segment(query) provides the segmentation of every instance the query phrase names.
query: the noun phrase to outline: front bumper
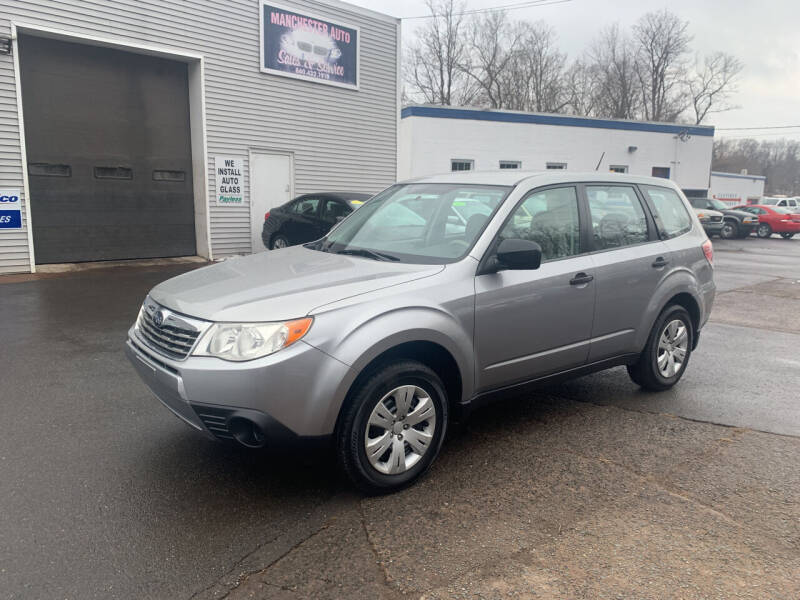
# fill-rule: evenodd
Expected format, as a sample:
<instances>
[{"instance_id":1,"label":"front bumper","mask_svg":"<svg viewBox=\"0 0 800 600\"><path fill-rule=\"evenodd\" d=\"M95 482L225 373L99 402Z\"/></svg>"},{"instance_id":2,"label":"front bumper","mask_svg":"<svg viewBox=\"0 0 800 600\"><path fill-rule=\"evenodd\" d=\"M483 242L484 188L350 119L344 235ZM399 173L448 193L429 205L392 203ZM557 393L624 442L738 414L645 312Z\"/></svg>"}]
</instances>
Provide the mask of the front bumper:
<instances>
[{"instance_id":1,"label":"front bumper","mask_svg":"<svg viewBox=\"0 0 800 600\"><path fill-rule=\"evenodd\" d=\"M716 235L720 233L724 225L724 221L714 222L709 221L705 222L701 221L703 227L707 234L714 234Z\"/></svg>"},{"instance_id":2,"label":"front bumper","mask_svg":"<svg viewBox=\"0 0 800 600\"><path fill-rule=\"evenodd\" d=\"M176 415L195 429L218 438L227 439L227 425L232 418L239 416L258 422L268 435L268 443L288 441L297 438L316 438L332 435L343 398L340 391L354 378L350 367L302 341L271 355L257 360L235 363L211 357L190 357L181 361L172 360L156 352L141 341L131 327L125 349L126 354L141 378L159 400Z\"/></svg>"}]
</instances>

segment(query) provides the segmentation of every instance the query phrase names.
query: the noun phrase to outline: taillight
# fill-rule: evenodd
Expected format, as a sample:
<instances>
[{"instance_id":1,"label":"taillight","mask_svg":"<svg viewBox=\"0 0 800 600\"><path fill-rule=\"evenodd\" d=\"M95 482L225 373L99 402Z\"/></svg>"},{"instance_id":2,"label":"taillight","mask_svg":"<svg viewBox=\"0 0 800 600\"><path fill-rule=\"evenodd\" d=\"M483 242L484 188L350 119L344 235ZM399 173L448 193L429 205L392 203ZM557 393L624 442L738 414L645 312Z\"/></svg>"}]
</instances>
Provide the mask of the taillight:
<instances>
[{"instance_id":1,"label":"taillight","mask_svg":"<svg viewBox=\"0 0 800 600\"><path fill-rule=\"evenodd\" d=\"M713 246L711 240L707 240L702 244L702 248L705 256L710 265L713 266Z\"/></svg>"},{"instance_id":2,"label":"taillight","mask_svg":"<svg viewBox=\"0 0 800 600\"><path fill-rule=\"evenodd\" d=\"M265 214L264 219L264 221L267 221L270 216L270 212L268 210Z\"/></svg>"}]
</instances>

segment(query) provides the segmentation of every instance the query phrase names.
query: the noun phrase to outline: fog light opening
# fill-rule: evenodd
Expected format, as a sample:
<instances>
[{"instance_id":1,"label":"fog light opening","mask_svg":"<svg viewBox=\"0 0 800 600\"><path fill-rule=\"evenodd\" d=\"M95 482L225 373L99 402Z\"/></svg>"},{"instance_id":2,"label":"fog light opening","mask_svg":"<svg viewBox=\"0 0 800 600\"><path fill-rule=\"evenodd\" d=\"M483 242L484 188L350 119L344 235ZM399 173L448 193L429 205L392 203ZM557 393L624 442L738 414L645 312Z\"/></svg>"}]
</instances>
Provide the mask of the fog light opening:
<instances>
[{"instance_id":1,"label":"fog light opening","mask_svg":"<svg viewBox=\"0 0 800 600\"><path fill-rule=\"evenodd\" d=\"M228 428L231 434L241 445L251 448L261 448L265 446L267 441L265 433L258 424L248 419L241 417L233 417L228 424Z\"/></svg>"}]
</instances>

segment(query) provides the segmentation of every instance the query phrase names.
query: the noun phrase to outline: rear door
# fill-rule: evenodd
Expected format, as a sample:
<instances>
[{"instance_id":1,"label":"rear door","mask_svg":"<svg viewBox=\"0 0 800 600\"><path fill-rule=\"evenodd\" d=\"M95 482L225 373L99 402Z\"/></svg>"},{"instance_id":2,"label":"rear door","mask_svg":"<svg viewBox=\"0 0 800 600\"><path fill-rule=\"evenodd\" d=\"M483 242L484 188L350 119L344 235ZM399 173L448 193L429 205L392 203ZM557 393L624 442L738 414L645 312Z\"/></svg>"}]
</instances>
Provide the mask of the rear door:
<instances>
[{"instance_id":1,"label":"rear door","mask_svg":"<svg viewBox=\"0 0 800 600\"><path fill-rule=\"evenodd\" d=\"M636 336L653 295L667 272L670 259L669 248L660 240L653 220L635 186L612 184L586 184L583 188L591 220L592 257L595 263L597 296L591 337L592 341L588 359L590 363L621 355L641 351L636 346Z\"/></svg>"}]
</instances>

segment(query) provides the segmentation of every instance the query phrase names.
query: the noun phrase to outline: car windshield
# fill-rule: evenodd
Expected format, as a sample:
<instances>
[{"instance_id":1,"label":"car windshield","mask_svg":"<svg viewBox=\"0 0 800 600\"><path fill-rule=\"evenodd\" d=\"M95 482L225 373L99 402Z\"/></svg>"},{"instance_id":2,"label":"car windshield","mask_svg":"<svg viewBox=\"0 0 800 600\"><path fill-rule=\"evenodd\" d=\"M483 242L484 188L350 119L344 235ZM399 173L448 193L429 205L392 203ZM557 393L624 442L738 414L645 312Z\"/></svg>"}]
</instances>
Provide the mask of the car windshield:
<instances>
[{"instance_id":1,"label":"car windshield","mask_svg":"<svg viewBox=\"0 0 800 600\"><path fill-rule=\"evenodd\" d=\"M511 187L456 184L423 184L399 184L386 190L368 201L320 241L308 246L313 249L336 253L357 255L372 259L427 264L443 264L453 262L466 255L491 217L510 191Z\"/></svg>"},{"instance_id":2,"label":"car windshield","mask_svg":"<svg viewBox=\"0 0 800 600\"><path fill-rule=\"evenodd\" d=\"M717 199L709 199L708 201L714 209L721 211L728 210L729 210L729 206Z\"/></svg>"}]
</instances>

